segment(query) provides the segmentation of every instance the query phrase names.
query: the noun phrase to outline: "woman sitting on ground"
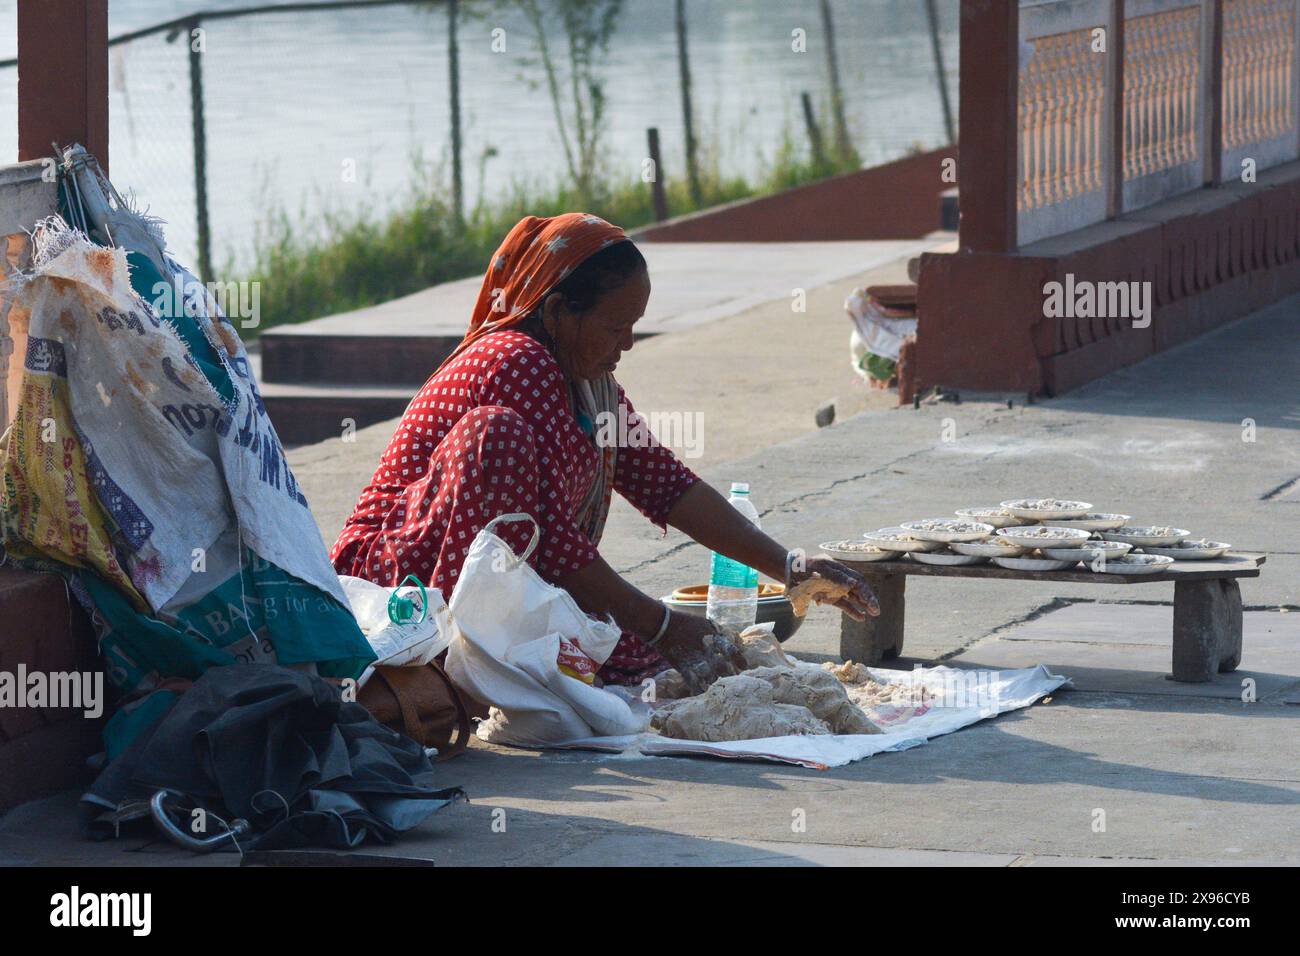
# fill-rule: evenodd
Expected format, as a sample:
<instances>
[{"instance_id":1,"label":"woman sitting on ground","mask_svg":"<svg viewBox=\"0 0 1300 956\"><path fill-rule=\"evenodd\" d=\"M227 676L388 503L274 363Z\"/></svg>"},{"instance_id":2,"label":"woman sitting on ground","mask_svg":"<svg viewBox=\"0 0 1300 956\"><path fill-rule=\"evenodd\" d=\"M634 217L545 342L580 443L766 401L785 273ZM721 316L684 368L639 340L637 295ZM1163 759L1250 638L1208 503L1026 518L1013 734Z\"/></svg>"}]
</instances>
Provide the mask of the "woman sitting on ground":
<instances>
[{"instance_id":1,"label":"woman sitting on ground","mask_svg":"<svg viewBox=\"0 0 1300 956\"><path fill-rule=\"evenodd\" d=\"M597 217L575 213L549 218L526 217L513 228L489 264L466 337L414 397L330 554L337 571L395 587L410 573L450 596L471 544L482 527L499 515L525 511L540 524L541 540L530 561L543 578L565 589L588 614L611 615L625 633L598 676L606 683L634 684L673 665L698 686L743 668L743 660L707 619L671 611L621 578L596 551L615 489L662 530L670 524L698 542L789 585L817 573L854 586L840 606L857 617L878 611L863 577L824 556L803 561L754 526L651 436L636 447L615 444L647 430L598 427L603 421L636 421L635 412L612 375L622 354L633 347L633 327L645 311L651 288L644 257L621 230ZM533 530L526 522L507 522L494 530L520 554Z\"/></svg>"}]
</instances>

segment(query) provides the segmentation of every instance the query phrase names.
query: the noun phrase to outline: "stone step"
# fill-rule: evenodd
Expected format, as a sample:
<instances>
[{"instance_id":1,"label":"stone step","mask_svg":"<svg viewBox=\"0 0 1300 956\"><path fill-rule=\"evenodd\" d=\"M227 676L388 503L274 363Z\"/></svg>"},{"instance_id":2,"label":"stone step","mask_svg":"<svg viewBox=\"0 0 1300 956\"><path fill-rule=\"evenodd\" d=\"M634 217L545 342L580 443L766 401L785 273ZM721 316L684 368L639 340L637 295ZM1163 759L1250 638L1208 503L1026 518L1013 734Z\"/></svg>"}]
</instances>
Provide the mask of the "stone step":
<instances>
[{"instance_id":1,"label":"stone step","mask_svg":"<svg viewBox=\"0 0 1300 956\"><path fill-rule=\"evenodd\" d=\"M402 335L294 334L287 331L270 330L260 337L261 369L259 381L274 384L344 385L358 383L380 383L393 386L410 385L413 393L454 349L461 339L461 334L417 336Z\"/></svg>"},{"instance_id":2,"label":"stone step","mask_svg":"<svg viewBox=\"0 0 1300 956\"><path fill-rule=\"evenodd\" d=\"M297 384L272 384L260 384L260 391L269 416L284 447L293 447L339 437L349 428L354 431L375 423L400 416L420 385L377 386L323 383Z\"/></svg>"},{"instance_id":3,"label":"stone step","mask_svg":"<svg viewBox=\"0 0 1300 956\"><path fill-rule=\"evenodd\" d=\"M259 383L319 385L381 384L387 386L412 386L412 395L461 341L463 335L378 335L312 334L272 330L262 335L256 344L260 354ZM638 331L633 338L639 341L656 333Z\"/></svg>"}]
</instances>

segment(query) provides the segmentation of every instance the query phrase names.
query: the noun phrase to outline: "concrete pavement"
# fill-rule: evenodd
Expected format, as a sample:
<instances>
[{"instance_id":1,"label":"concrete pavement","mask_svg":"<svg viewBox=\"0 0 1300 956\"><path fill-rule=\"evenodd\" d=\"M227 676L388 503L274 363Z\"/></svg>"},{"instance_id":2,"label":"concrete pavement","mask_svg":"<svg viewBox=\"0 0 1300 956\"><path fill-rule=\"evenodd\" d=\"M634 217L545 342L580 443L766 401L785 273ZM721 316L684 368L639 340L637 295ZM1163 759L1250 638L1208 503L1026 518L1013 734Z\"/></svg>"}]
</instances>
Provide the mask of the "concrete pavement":
<instances>
[{"instance_id":1,"label":"concrete pavement","mask_svg":"<svg viewBox=\"0 0 1300 956\"><path fill-rule=\"evenodd\" d=\"M468 787L477 804L445 815L426 850L449 862L464 858L451 813L467 820L470 860L643 862L705 859L740 863L771 849L773 862L885 862L891 860L969 862L1300 862L1300 706L1300 630L1292 623L1300 609L1300 349L1300 299L1293 299L1062 398L1030 405L975 402L875 411L702 470L715 484L748 479L768 530L784 543L807 547L903 520L1029 495L1076 497L1145 522L1174 524L1269 556L1261 577L1241 582L1248 620L1242 667L1206 686L1167 682L1172 584L1106 588L1043 582L912 581L903 668L914 662L997 663L1007 648L1039 651L1038 661L1081 680L1046 703L963 730L919 748L820 773L770 765L662 758L636 760L479 748L447 767L447 777ZM612 517L601 552L639 586L653 595L706 578L707 553L674 531L664 539L630 508L620 505ZM838 653L838 615L819 607L787 647L812 660ZM481 832L485 804L547 837L510 846ZM673 406L675 385L645 381L629 392L642 410ZM702 328L638 345L643 360L656 348L689 350ZM1094 635L1062 642L1058 635L1092 620ZM746 398L763 410L782 399L756 388ZM1242 678L1257 684L1257 702L1242 703ZM806 811L807 833L792 833L792 813Z\"/></svg>"},{"instance_id":2,"label":"concrete pavement","mask_svg":"<svg viewBox=\"0 0 1300 956\"><path fill-rule=\"evenodd\" d=\"M479 745L443 768L445 782L466 787L473 804L449 808L407 840L375 852L433 859L443 864L891 864L1049 865L1300 863L1300 559L1300 349L1300 299L1293 299L1059 399L1029 405L976 402L873 411L763 447L761 433L731 433L724 444L743 453L700 465L710 481L748 480L768 530L787 545L808 547L880 526L1027 495L1081 498L1144 522L1173 524L1269 556L1261 577L1241 582L1248 622L1241 670L1203 686L1166 682L1171 584L1105 589L1083 585L931 579L912 583L903 667L942 660L959 666L1033 660L1077 679L1075 687L1025 710L986 721L920 747L821 772L771 764L533 752ZM85 845L74 835L71 794L19 808L0 820L0 861L234 864L233 855L194 861L160 844ZM675 532L664 537L621 503L613 513L601 551L636 584L653 595L706 577L707 553ZM351 448L329 442L289 455L329 539L369 473L392 424L366 429ZM679 402L672 349L692 350L712 325L642 342L627 360L655 361L661 371L628 390L642 412ZM765 389L760 376L749 392L707 399L706 428L786 401L809 409L827 385L812 381L800 392ZM839 647L837 614L817 607L787 649L813 660L831 658ZM807 328L786 312L787 339L754 336L735 351L756 375L785 361L781 346ZM730 321L732 336L777 320L759 309ZM1247 677L1258 690L1252 703L1242 700ZM835 334L846 360L847 321Z\"/></svg>"}]
</instances>

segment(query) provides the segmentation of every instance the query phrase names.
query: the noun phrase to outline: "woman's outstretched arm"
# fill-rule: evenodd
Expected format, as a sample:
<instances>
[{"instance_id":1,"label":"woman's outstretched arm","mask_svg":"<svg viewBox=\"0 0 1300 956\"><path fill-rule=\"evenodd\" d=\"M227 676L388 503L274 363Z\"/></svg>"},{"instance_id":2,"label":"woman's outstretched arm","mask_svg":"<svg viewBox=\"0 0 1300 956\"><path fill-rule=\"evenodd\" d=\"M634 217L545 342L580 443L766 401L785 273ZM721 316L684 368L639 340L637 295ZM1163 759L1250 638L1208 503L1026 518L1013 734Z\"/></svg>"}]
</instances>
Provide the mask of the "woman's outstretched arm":
<instances>
[{"instance_id":1,"label":"woman's outstretched arm","mask_svg":"<svg viewBox=\"0 0 1300 956\"><path fill-rule=\"evenodd\" d=\"M666 517L669 524L711 550L724 554L753 568L776 581L785 581L787 549L752 524L718 492L704 481L697 481L681 494Z\"/></svg>"},{"instance_id":2,"label":"woman's outstretched arm","mask_svg":"<svg viewBox=\"0 0 1300 956\"><path fill-rule=\"evenodd\" d=\"M815 574L848 586L850 591L836 605L856 618L879 613L876 600L863 576L851 568L827 557L805 557L791 565L787 579L787 549L747 521L727 500L690 470L645 427L620 388L622 413L630 424L626 441L620 445L614 487L657 526L671 525L703 545L751 567L777 581L795 584Z\"/></svg>"},{"instance_id":3,"label":"woman's outstretched arm","mask_svg":"<svg viewBox=\"0 0 1300 956\"><path fill-rule=\"evenodd\" d=\"M815 574L848 585L852 590L835 604L838 608L859 619L879 614L878 602L863 576L844 564L824 556L804 557L790 566L787 579L787 549L751 523L713 488L703 481L697 481L681 494L667 515L668 523L706 547L741 562L778 581L795 584Z\"/></svg>"}]
</instances>

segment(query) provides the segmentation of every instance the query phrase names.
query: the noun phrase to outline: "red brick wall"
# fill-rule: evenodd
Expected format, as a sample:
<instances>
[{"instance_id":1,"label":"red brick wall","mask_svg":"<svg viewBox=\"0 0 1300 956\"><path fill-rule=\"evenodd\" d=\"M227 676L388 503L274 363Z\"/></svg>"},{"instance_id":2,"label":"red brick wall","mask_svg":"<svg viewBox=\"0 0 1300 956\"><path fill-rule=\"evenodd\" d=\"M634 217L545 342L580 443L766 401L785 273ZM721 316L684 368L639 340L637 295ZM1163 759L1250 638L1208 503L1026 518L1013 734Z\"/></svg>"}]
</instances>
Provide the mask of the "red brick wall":
<instances>
[{"instance_id":1,"label":"red brick wall","mask_svg":"<svg viewBox=\"0 0 1300 956\"><path fill-rule=\"evenodd\" d=\"M16 675L20 662L29 672L82 672L99 670L95 640L89 621L78 603L71 599L60 576L0 567L0 670ZM49 708L0 707L0 813L18 804L86 781L85 758L100 748L101 720L87 720L80 711Z\"/></svg>"},{"instance_id":2,"label":"red brick wall","mask_svg":"<svg viewBox=\"0 0 1300 956\"><path fill-rule=\"evenodd\" d=\"M1031 247L1020 254L970 253L923 255L918 292L918 386L1057 394L1176 345L1300 290L1300 162L1261 174L1260 181L1194 193L1124 218L1123 222L1079 231L1100 238L1071 244L1068 237ZM1150 328L1134 329L1129 320L1043 316L1043 284L1063 280L1069 272L1079 281L1152 281L1154 305ZM1061 251L1042 252L1044 245Z\"/></svg>"},{"instance_id":3,"label":"red brick wall","mask_svg":"<svg viewBox=\"0 0 1300 956\"><path fill-rule=\"evenodd\" d=\"M940 228L940 194L953 185L942 181L942 160L956 157L956 149L951 147L922 154L783 191L770 196L743 200L715 209L683 216L639 231L635 236L643 241L687 242L817 241L919 238Z\"/></svg>"}]
</instances>

